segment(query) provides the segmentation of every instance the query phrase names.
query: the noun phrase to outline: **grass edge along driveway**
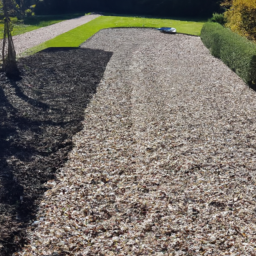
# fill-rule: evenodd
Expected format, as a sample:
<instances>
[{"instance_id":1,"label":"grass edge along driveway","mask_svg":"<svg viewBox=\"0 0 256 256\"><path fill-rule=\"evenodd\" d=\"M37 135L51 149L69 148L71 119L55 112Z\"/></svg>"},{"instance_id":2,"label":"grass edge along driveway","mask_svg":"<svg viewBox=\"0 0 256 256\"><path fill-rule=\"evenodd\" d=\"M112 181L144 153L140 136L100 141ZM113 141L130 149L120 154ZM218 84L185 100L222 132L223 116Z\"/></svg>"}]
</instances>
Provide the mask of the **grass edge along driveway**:
<instances>
[{"instance_id":1,"label":"grass edge along driveway","mask_svg":"<svg viewBox=\"0 0 256 256\"><path fill-rule=\"evenodd\" d=\"M50 47L78 47L84 42L95 34L99 31L103 29L121 27L149 27L153 28L164 27L174 27L177 29L177 33L183 33L185 34L199 36L204 22L176 20L166 19L141 18L133 17L102 16L101 16L87 23L54 38L28 50L21 55L24 56L30 55Z\"/></svg>"},{"instance_id":2,"label":"grass edge along driveway","mask_svg":"<svg viewBox=\"0 0 256 256\"><path fill-rule=\"evenodd\" d=\"M71 19L79 17L84 15L81 12L80 14L58 15L37 16L33 16L22 21L20 21L16 18L11 18L12 23L13 27L12 36L14 36L22 34L44 27L55 24L61 22L65 20ZM3 35L4 25L3 20L0 20L0 40L3 39Z\"/></svg>"}]
</instances>

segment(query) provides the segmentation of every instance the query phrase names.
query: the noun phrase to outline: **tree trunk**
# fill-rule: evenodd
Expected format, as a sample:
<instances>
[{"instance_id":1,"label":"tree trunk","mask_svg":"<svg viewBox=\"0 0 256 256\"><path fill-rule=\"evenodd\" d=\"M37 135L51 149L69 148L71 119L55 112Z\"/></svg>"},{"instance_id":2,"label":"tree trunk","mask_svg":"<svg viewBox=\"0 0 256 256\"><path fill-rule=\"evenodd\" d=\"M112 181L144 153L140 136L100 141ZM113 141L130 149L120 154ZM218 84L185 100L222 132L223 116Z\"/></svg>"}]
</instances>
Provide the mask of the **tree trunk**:
<instances>
[{"instance_id":1,"label":"tree trunk","mask_svg":"<svg viewBox=\"0 0 256 256\"><path fill-rule=\"evenodd\" d=\"M11 33L12 31L12 25L9 17L9 13L8 12L11 7L11 0L3 0L3 4L4 16L5 16L4 21L4 31L3 44L2 53L3 69L8 77L15 78L19 77L19 71L17 66L16 57L15 47L14 46Z\"/></svg>"}]
</instances>

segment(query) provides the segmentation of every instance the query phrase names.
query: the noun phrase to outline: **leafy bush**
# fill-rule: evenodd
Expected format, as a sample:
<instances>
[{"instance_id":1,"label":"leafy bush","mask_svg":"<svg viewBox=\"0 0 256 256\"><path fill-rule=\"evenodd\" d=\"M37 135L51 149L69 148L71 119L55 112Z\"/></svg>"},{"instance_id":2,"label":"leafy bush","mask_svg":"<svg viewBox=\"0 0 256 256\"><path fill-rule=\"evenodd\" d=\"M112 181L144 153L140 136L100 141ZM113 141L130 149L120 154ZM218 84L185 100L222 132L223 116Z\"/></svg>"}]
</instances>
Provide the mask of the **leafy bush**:
<instances>
[{"instance_id":1,"label":"leafy bush","mask_svg":"<svg viewBox=\"0 0 256 256\"><path fill-rule=\"evenodd\" d=\"M125 14L136 15L151 15L165 17L175 16L184 17L194 17L196 18L201 17L205 17L209 18L213 12L217 12L220 11L219 0L160 0L122 0L124 1L116 0L71 0L37 0L36 3L35 13L39 15L46 15L51 14L51 15L68 13L83 12L101 12Z\"/></svg>"},{"instance_id":2,"label":"leafy bush","mask_svg":"<svg viewBox=\"0 0 256 256\"><path fill-rule=\"evenodd\" d=\"M201 33L201 39L207 48L209 48L213 56L219 58L228 66L240 76L246 83L251 84L256 84L256 44L241 36L224 27L217 23L208 22L204 24Z\"/></svg>"},{"instance_id":3,"label":"leafy bush","mask_svg":"<svg viewBox=\"0 0 256 256\"><path fill-rule=\"evenodd\" d=\"M38 3L36 5L34 10L36 15L41 15L46 13L49 14L49 11L48 11L44 2L45 1L38 1Z\"/></svg>"},{"instance_id":4,"label":"leafy bush","mask_svg":"<svg viewBox=\"0 0 256 256\"><path fill-rule=\"evenodd\" d=\"M10 17L11 22L14 23L18 23L18 18L16 17Z\"/></svg>"},{"instance_id":5,"label":"leafy bush","mask_svg":"<svg viewBox=\"0 0 256 256\"><path fill-rule=\"evenodd\" d=\"M222 14L218 13L214 13L211 19L209 20L212 22L216 22L222 25L224 25L226 22L226 17L225 19L223 12Z\"/></svg>"},{"instance_id":6,"label":"leafy bush","mask_svg":"<svg viewBox=\"0 0 256 256\"><path fill-rule=\"evenodd\" d=\"M225 13L225 17L227 20L227 24L225 25L233 31L241 35L246 37L251 40L255 40L256 42L256 0L233 0L231 3L230 0L225 0L223 4L222 5L226 7L228 7L228 9Z\"/></svg>"},{"instance_id":7,"label":"leafy bush","mask_svg":"<svg viewBox=\"0 0 256 256\"><path fill-rule=\"evenodd\" d=\"M25 16L27 17L31 17L33 13L31 9L27 9L25 12Z\"/></svg>"}]
</instances>

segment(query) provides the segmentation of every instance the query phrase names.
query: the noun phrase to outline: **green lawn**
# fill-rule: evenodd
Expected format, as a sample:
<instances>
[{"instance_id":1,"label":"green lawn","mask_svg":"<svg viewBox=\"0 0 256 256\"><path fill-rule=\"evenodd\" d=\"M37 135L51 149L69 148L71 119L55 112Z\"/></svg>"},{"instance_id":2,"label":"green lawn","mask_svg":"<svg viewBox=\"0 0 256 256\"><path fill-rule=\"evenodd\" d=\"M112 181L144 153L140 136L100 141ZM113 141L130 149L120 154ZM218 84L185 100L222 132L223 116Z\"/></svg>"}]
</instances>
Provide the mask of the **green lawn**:
<instances>
[{"instance_id":1,"label":"green lawn","mask_svg":"<svg viewBox=\"0 0 256 256\"><path fill-rule=\"evenodd\" d=\"M190 35L194 35L199 36L204 22L200 21L190 21L178 20L164 19L144 18L128 17L106 16L102 16L90 22L76 28L52 39L38 46L31 49L23 55L31 54L50 47L77 47L89 38L102 29L108 28L121 27L151 27L155 28L160 27L175 27L178 33L182 33Z\"/></svg>"},{"instance_id":2,"label":"green lawn","mask_svg":"<svg viewBox=\"0 0 256 256\"><path fill-rule=\"evenodd\" d=\"M34 16L30 18L27 18L23 21L18 21L17 18L12 18L13 24L14 25L12 34L15 36L16 35L22 34L36 29L54 24L60 22L64 20L71 19L80 16L85 15L83 14L76 14L72 15L65 15L45 16ZM3 37L3 33L4 25L2 21L0 21L0 39L4 38Z\"/></svg>"}]
</instances>

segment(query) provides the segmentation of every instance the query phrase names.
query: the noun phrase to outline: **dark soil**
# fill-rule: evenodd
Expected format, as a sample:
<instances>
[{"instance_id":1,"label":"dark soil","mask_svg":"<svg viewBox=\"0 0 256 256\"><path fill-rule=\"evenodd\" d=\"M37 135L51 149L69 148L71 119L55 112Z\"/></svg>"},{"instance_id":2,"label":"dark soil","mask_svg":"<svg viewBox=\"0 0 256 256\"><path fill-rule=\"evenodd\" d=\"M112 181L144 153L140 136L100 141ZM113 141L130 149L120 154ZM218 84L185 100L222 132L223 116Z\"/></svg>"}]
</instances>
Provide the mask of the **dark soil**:
<instances>
[{"instance_id":1,"label":"dark soil","mask_svg":"<svg viewBox=\"0 0 256 256\"><path fill-rule=\"evenodd\" d=\"M99 50L70 48L52 48L26 58L20 59L18 65L22 78L18 81L8 79L4 73L0 73L0 256L8 256L20 249L26 242L26 228L34 220L40 199L45 191L43 183L55 178L56 171L64 164L72 147L72 136L82 129L82 121L84 117L84 111L92 96L96 92L97 86L104 73L107 64L113 54Z\"/></svg>"}]
</instances>

